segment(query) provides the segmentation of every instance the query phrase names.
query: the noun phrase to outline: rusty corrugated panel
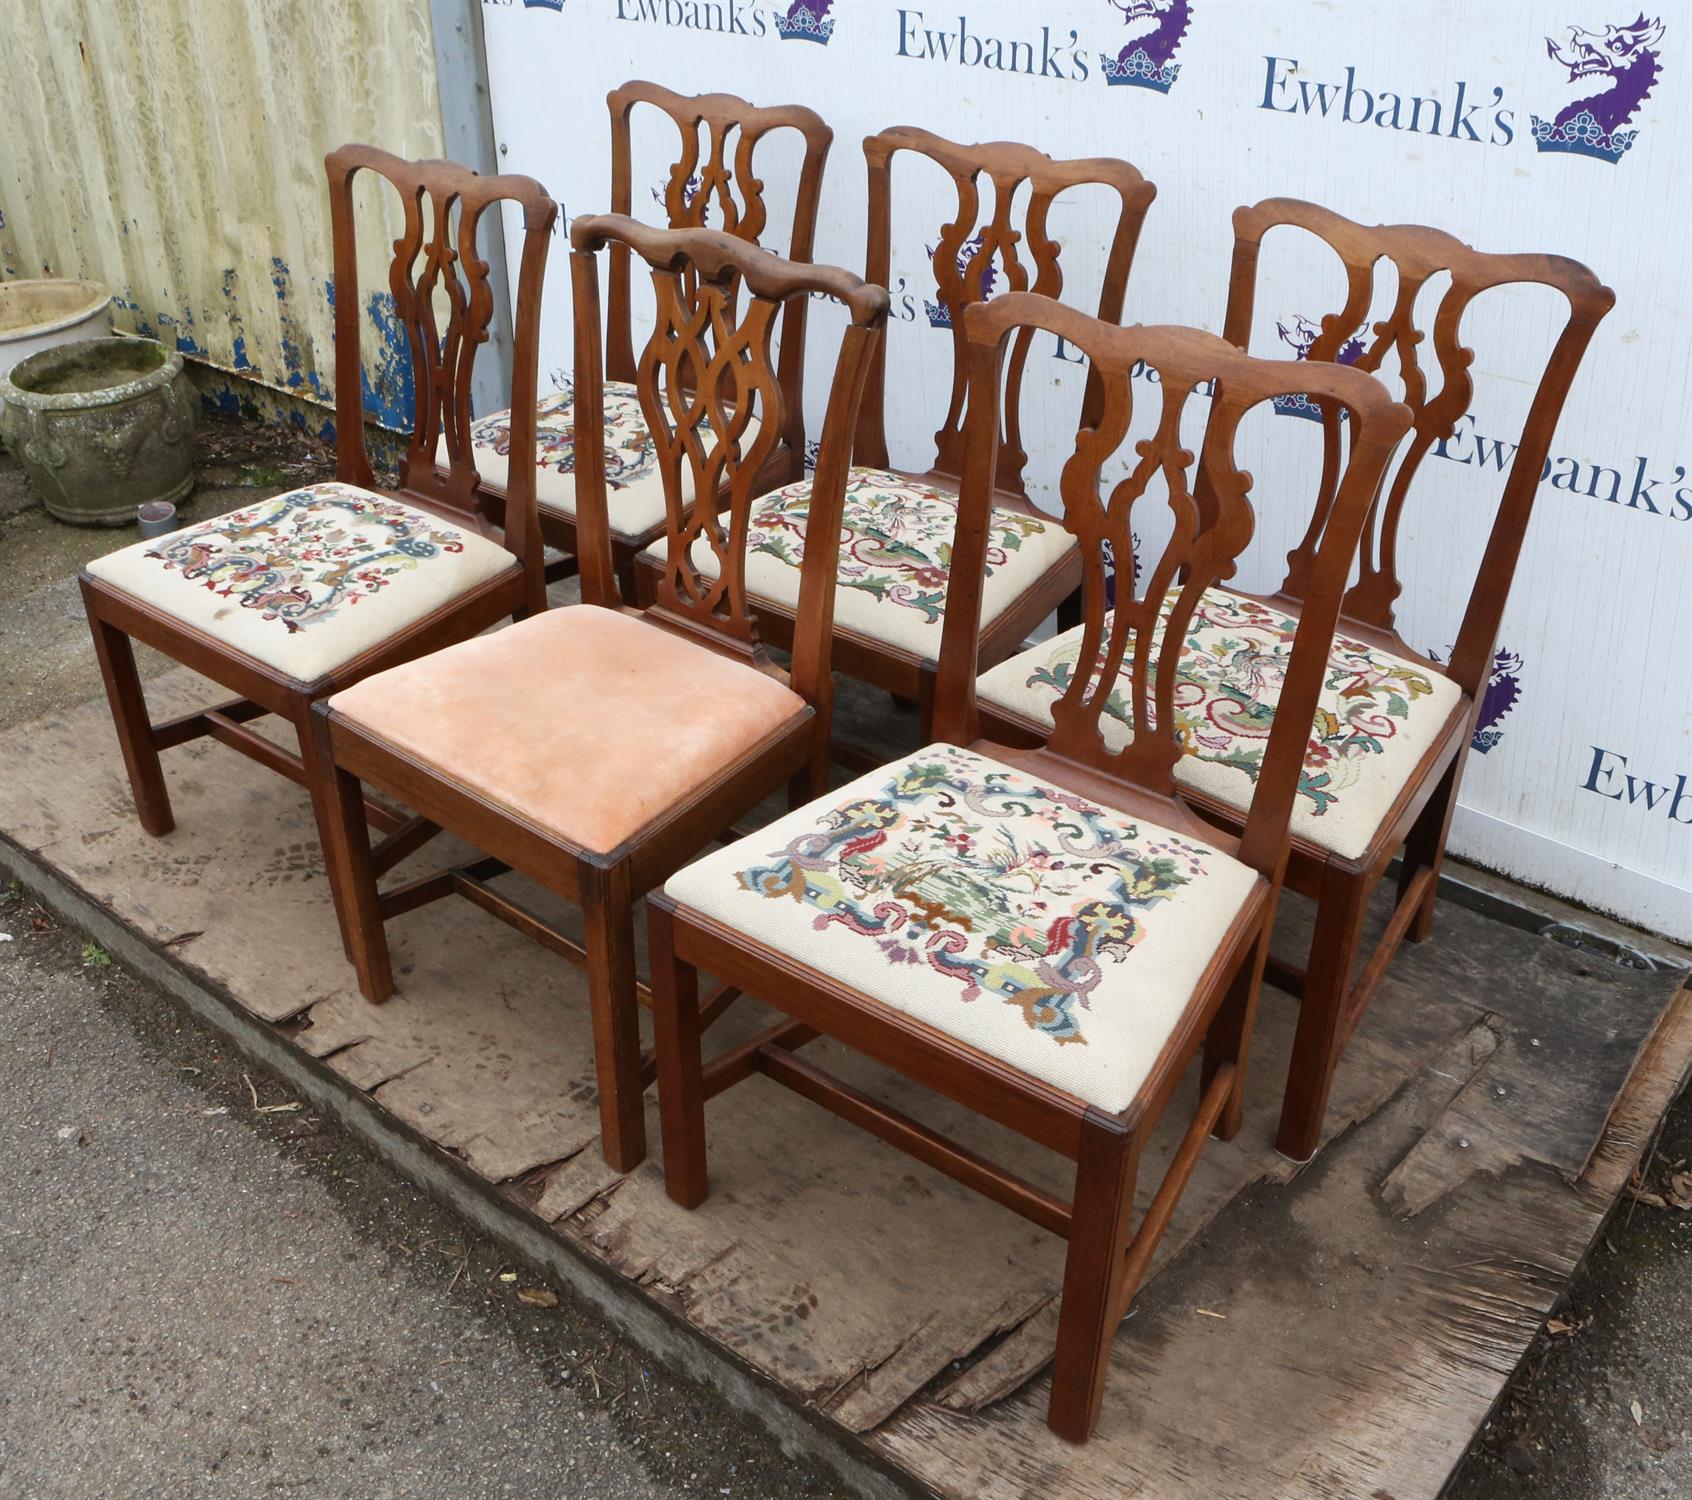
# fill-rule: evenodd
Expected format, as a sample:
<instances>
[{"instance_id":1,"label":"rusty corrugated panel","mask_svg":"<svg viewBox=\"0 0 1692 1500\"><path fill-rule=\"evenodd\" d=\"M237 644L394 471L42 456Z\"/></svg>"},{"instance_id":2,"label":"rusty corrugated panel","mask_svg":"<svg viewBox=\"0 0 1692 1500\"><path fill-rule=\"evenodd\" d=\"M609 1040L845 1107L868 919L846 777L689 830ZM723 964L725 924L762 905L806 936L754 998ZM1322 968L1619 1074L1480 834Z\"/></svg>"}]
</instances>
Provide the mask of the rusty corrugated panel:
<instances>
[{"instance_id":1,"label":"rusty corrugated panel","mask_svg":"<svg viewBox=\"0 0 1692 1500\"><path fill-rule=\"evenodd\" d=\"M332 400L331 254L323 155L346 140L370 142L410 157L441 155L442 130L427 0L217 0L150 0L142 6L95 0L9 8L0 60L0 93L8 102L6 129L0 132L0 269L6 277L50 275L98 279L117 294L117 326L160 338L199 360L319 403ZM378 420L397 427L409 419L411 372L386 289L386 256L399 221L393 212L386 225L367 215L360 248L365 327L366 407Z\"/></svg>"}]
</instances>

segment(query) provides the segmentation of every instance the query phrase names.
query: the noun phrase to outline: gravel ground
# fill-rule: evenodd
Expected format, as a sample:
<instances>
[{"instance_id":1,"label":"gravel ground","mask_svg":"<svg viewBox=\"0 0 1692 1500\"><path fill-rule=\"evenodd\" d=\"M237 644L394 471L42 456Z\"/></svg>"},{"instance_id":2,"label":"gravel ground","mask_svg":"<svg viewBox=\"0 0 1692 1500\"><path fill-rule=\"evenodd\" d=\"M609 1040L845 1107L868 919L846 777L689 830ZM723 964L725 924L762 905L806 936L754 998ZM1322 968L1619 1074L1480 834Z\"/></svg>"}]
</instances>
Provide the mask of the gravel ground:
<instances>
[{"instance_id":1,"label":"gravel ground","mask_svg":"<svg viewBox=\"0 0 1692 1500\"><path fill-rule=\"evenodd\" d=\"M285 1090L158 993L40 913L20 892L0 894L0 1058L0 1370L0 1496L47 1500L219 1497L506 1497L831 1497L843 1491L790 1461L703 1391L644 1361L595 1318L409 1185L333 1124L293 1105Z\"/></svg>"},{"instance_id":2,"label":"gravel ground","mask_svg":"<svg viewBox=\"0 0 1692 1500\"><path fill-rule=\"evenodd\" d=\"M252 1106L290 1103L278 1084L232 1055L174 1004L42 919L16 895L1 897L0 1040L0 1486L2 1497L487 1496L831 1496L833 1481L797 1468L714 1397L644 1362L565 1292L543 1307L551 1289L373 1159L334 1124L303 1111L260 1112ZM1692 1495L1692 1213L1639 1201L1620 1210L1560 1316L1572 1331L1543 1337L1449 1492L1455 1500L1664 1500ZM100 692L73 574L86 557L125 539L55 525L30 501L14 460L0 453L0 727L29 720ZM207 423L199 486L189 515L206 516L332 471L330 455L290 434L240 422ZM1692 1101L1683 1099L1670 1118L1643 1190L1661 1195L1692 1158ZM168 664L140 652L146 674Z\"/></svg>"}]
</instances>

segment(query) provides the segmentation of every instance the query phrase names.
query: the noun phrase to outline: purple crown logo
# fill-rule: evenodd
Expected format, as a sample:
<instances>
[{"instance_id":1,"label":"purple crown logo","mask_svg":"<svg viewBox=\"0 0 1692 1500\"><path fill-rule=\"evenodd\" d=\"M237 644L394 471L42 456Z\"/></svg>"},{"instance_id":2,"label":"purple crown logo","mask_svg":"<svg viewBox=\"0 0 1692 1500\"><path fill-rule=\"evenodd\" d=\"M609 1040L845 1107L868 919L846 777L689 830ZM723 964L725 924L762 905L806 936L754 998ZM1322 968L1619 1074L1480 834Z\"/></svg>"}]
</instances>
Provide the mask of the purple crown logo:
<instances>
[{"instance_id":1,"label":"purple crown logo","mask_svg":"<svg viewBox=\"0 0 1692 1500\"><path fill-rule=\"evenodd\" d=\"M1107 85L1145 88L1167 94L1180 74L1180 64L1173 60L1190 24L1190 0L1110 0L1112 6L1121 12L1131 35L1115 57L1100 53L1101 68Z\"/></svg>"},{"instance_id":2,"label":"purple crown logo","mask_svg":"<svg viewBox=\"0 0 1692 1500\"><path fill-rule=\"evenodd\" d=\"M1281 340L1293 349L1295 360L1307 360L1310 349L1321 331L1319 326L1301 315L1295 315L1289 324L1277 322L1277 333ZM1302 393L1290 393L1272 398L1272 409L1279 415L1292 416L1320 422L1323 416L1321 408ZM1352 336L1340 349L1336 362L1345 365L1355 364L1366 350L1360 337ZM1347 413L1342 409L1339 414L1343 420Z\"/></svg>"},{"instance_id":3,"label":"purple crown logo","mask_svg":"<svg viewBox=\"0 0 1692 1500\"><path fill-rule=\"evenodd\" d=\"M1523 669L1523 657L1501 647L1496 653L1478 711L1472 741L1472 748L1483 756L1500 743L1503 733L1499 723L1516 705L1520 696L1519 675ZM1440 663L1445 660L1438 652L1429 651L1429 660Z\"/></svg>"},{"instance_id":4,"label":"purple crown logo","mask_svg":"<svg viewBox=\"0 0 1692 1500\"><path fill-rule=\"evenodd\" d=\"M981 256L986 230L981 230L960 249L957 258L957 268L960 278L966 278L972 264L980 260L977 285L978 297L970 300L986 300L992 295L998 274L991 256ZM924 307L929 322L933 327L950 329L953 325L951 308L944 303L924 299ZM932 245L926 247L931 258L938 252L938 246Z\"/></svg>"},{"instance_id":5,"label":"purple crown logo","mask_svg":"<svg viewBox=\"0 0 1692 1500\"><path fill-rule=\"evenodd\" d=\"M1665 28L1661 18L1648 21L1642 11L1634 22L1625 26L1606 25L1602 34L1570 25L1566 47L1547 37L1547 55L1567 70L1570 83L1581 84L1588 79L1604 81L1599 87L1568 104L1550 122L1533 115L1531 123L1537 151L1578 154L1614 164L1632 147L1639 130L1627 128L1662 72L1658 47Z\"/></svg>"},{"instance_id":6,"label":"purple crown logo","mask_svg":"<svg viewBox=\"0 0 1692 1500\"><path fill-rule=\"evenodd\" d=\"M773 12L778 37L784 40L802 40L826 46L832 37L836 19L828 14L832 7L832 0L793 0L785 12L777 11Z\"/></svg>"}]
</instances>

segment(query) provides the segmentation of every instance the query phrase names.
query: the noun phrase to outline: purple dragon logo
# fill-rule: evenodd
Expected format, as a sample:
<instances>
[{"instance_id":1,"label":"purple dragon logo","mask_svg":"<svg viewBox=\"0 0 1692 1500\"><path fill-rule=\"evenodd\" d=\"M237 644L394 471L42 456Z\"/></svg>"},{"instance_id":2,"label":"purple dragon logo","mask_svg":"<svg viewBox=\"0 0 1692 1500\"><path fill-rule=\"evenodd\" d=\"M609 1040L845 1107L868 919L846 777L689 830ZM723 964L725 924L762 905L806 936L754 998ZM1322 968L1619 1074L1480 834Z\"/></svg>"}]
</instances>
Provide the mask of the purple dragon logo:
<instances>
[{"instance_id":1,"label":"purple dragon logo","mask_svg":"<svg viewBox=\"0 0 1692 1500\"><path fill-rule=\"evenodd\" d=\"M1503 733L1499 723L1516 705L1520 696L1519 675L1523 669L1523 658L1504 647L1496 652L1477 715L1471 746L1477 753L1486 754L1500 743ZM1428 658L1437 664L1446 660L1437 652L1429 651Z\"/></svg>"},{"instance_id":2,"label":"purple dragon logo","mask_svg":"<svg viewBox=\"0 0 1692 1500\"><path fill-rule=\"evenodd\" d=\"M1121 571L1114 541L1107 536L1103 541L1103 559L1105 567L1105 599L1108 608L1114 608L1117 601ZM1130 532L1128 539L1132 577L1129 581L1129 597L1135 597L1142 574L1142 547L1137 534Z\"/></svg>"},{"instance_id":3,"label":"purple dragon logo","mask_svg":"<svg viewBox=\"0 0 1692 1500\"><path fill-rule=\"evenodd\" d=\"M1565 106L1550 122L1533 115L1532 130L1538 151L1580 154L1614 164L1632 147L1639 130L1626 128L1650 93L1662 71L1658 47L1665 29L1661 18L1648 21L1642 11L1634 23L1624 26L1607 25L1601 33L1570 25L1566 47L1547 37L1548 56L1567 70L1570 83L1585 86L1587 80L1599 80L1602 85Z\"/></svg>"},{"instance_id":4,"label":"purple dragon logo","mask_svg":"<svg viewBox=\"0 0 1692 1500\"><path fill-rule=\"evenodd\" d=\"M1109 0L1113 8L1120 11L1131 35L1114 58L1100 53L1103 76L1108 85L1144 88L1167 94L1178 77L1181 65L1173 58L1187 32L1190 20L1190 0Z\"/></svg>"},{"instance_id":5,"label":"purple dragon logo","mask_svg":"<svg viewBox=\"0 0 1692 1500\"><path fill-rule=\"evenodd\" d=\"M1289 324L1277 322L1277 332L1280 339L1294 350L1294 359L1305 360L1321 331L1318 325L1301 315L1294 315ZM1322 421L1322 410L1302 393L1291 393L1272 398L1272 407L1278 415L1293 416L1315 421ZM1340 349L1336 362L1345 365L1355 364L1366 351L1361 338L1353 335Z\"/></svg>"},{"instance_id":6,"label":"purple dragon logo","mask_svg":"<svg viewBox=\"0 0 1692 1500\"><path fill-rule=\"evenodd\" d=\"M1472 744L1477 753L1485 754L1498 744L1503 735L1498 723L1513 709L1520 695L1519 675L1524 665L1520 655L1501 648L1496 654L1477 718Z\"/></svg>"},{"instance_id":7,"label":"purple dragon logo","mask_svg":"<svg viewBox=\"0 0 1692 1500\"><path fill-rule=\"evenodd\" d=\"M960 249L957 258L957 268L960 278L967 278L972 266L979 261L978 282L978 300L987 300L992 294L998 275L992 257L981 254L986 230L981 230ZM949 329L953 326L951 308L944 303L924 299L924 309L932 327ZM931 259L937 252L938 246L932 245L926 247Z\"/></svg>"},{"instance_id":8,"label":"purple dragon logo","mask_svg":"<svg viewBox=\"0 0 1692 1500\"><path fill-rule=\"evenodd\" d=\"M784 40L801 40L827 46L835 26L835 18L829 14L833 0L793 0L784 12L777 10L773 13L778 36Z\"/></svg>"},{"instance_id":9,"label":"purple dragon logo","mask_svg":"<svg viewBox=\"0 0 1692 1500\"><path fill-rule=\"evenodd\" d=\"M701 188L701 179L697 173L689 177L682 190L682 198L684 209L692 209ZM652 198L668 215L668 207L666 194L667 184L661 183L651 189ZM710 206L708 201L702 207L698 223L701 227L708 225Z\"/></svg>"}]
</instances>

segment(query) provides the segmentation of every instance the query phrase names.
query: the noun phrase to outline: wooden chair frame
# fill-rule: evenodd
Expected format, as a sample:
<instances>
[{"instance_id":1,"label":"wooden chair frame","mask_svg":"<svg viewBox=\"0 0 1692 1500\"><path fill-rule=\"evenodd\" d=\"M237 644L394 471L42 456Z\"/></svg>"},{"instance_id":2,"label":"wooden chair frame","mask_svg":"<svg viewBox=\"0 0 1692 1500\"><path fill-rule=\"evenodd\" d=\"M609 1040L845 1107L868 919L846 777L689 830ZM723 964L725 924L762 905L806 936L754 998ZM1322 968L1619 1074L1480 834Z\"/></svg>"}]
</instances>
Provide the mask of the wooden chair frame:
<instances>
[{"instance_id":1,"label":"wooden chair frame","mask_svg":"<svg viewBox=\"0 0 1692 1500\"><path fill-rule=\"evenodd\" d=\"M703 1102L754 1072L769 1076L1069 1241L1049 1421L1063 1438L1084 1442L1097 1419L1111 1341L1209 1132L1227 1139L1240 1127L1249 1035L1282 873L1304 735L1276 723L1246 827L1238 837L1210 825L1186 804L1171 775L1180 753L1172 730L1139 732L1120 753L1107 752L1098 725L1133 627L1134 725L1172 724L1177 649L1151 650L1159 598L1179 574L1187 579L1165 639L1179 643L1205 587L1230 575L1254 528L1246 475L1233 464L1234 434L1245 411L1308 380L1350 413L1354 442L1321 536L1284 696L1296 724L1313 715L1352 556L1390 455L1409 425L1409 413L1368 376L1333 365L1309 371L1259 360L1200 330L1110 326L1038 294L1012 293L970 308L963 319L970 379L959 530L949 590L935 732L1081 796L1214 844L1258 872L1259 880L1202 976L1186 1011L1131 1105L1112 1115L871 999L662 893L648 901L666 1186L675 1201L694 1207L707 1195ZM975 693L988 514L1000 465L998 403L1007 350L1037 329L1060 335L1090 357L1096 381L1061 482L1065 524L1083 544L1084 661L1102 665L1078 674L1056 709L1048 743L1022 750L981 740ZM1067 1203L843 1083L795 1054L823 1033L1077 1162L1074 1196ZM1120 602L1106 643L1106 541L1125 556L1131 511L1160 471L1167 483L1175 529L1146 600ZM701 967L790 1017L704 1065L697 1021L697 969ZM1144 1144L1188 1066L1202 1047L1201 1105L1137 1230L1129 1231L1136 1175ZM1133 401L1131 373L1140 360L1160 371L1160 422L1127 476L1101 501L1100 468L1125 442ZM1197 386L1216 381L1200 464L1209 494L1202 504L1185 484L1194 455L1180 446L1180 415Z\"/></svg>"},{"instance_id":2,"label":"wooden chair frame","mask_svg":"<svg viewBox=\"0 0 1692 1500\"><path fill-rule=\"evenodd\" d=\"M385 179L404 201L404 228L394 247L388 283L409 344L416 392L413 428L397 490L382 492L504 544L520 566L477 586L322 677L304 683L84 572L79 581L139 818L147 832L161 837L175 826L158 752L209 735L310 790L321 836L326 824L320 792L328 777L309 726L311 705L366 676L475 635L504 616L519 617L544 605L540 537L534 519L532 474L514 487L503 508L511 522L497 531L486 517L468 442L470 375L475 355L487 339L493 308L487 265L476 252L480 216L496 203L514 202L523 210L524 235L518 280L513 382L526 397L525 440L533 443L539 309L547 246L558 208L537 181L520 175L483 176L450 161L407 161L370 146L346 145L327 155L334 257L337 480L372 490L375 479L365 446L353 180L366 169ZM231 701L155 724L149 718L131 641L139 640L241 695ZM246 727L268 713L286 719L299 735L297 756ZM367 816L384 833L405 833L402 819L373 803ZM454 459L448 470L437 469L433 454L444 431ZM440 327L434 302L438 290L449 300L447 326ZM383 867L404 852L384 848L374 858Z\"/></svg>"},{"instance_id":3,"label":"wooden chair frame","mask_svg":"<svg viewBox=\"0 0 1692 1500\"><path fill-rule=\"evenodd\" d=\"M633 918L641 897L774 791L791 782L803 796L825 784L832 691L830 652L834 574L826 548L804 570L802 641L787 672L771 661L758 637L733 558L743 547L758 477L780 437L787 397L770 355L774 325L783 308L816 292L835 297L848 309L822 440L815 522L833 536L843 503L851 434L870 359L888 310L887 293L843 270L791 262L716 230L657 230L620 215L577 217L571 230L580 409L602 411L598 253L607 246L630 248L651 265L660 317L635 373L644 415L658 442L671 535L683 560L692 541L707 536L725 562L720 579L704 580L688 561L672 566L654 606L636 615L653 628L678 633L788 684L810 708L608 853L592 851L475 794L380 740L324 702L316 713L321 757L335 768L325 795L334 812L336 881L361 990L373 1002L394 991L383 921L447 894L459 894L587 970L605 1159L621 1171L635 1167L646 1152L642 1093L653 1072L640 1047L637 1006L646 996L634 973ZM487 853L487 859L378 893L359 782L368 782L418 810L430 833L446 827ZM590 464L578 473L583 603L620 609L602 469ZM508 900L486 882L507 870L518 870L584 909L585 948ZM691 464L698 494L727 492L729 525L711 507L682 506L682 463ZM743 443L755 395L774 419ZM695 1022L707 1025L734 997L720 987Z\"/></svg>"},{"instance_id":4,"label":"wooden chair frame","mask_svg":"<svg viewBox=\"0 0 1692 1500\"><path fill-rule=\"evenodd\" d=\"M727 235L758 244L770 219L765 180L755 173L755 159L762 140L786 130L797 131L805 143L786 258L802 264L811 260L822 177L834 131L811 109L797 105L760 107L727 92L686 96L654 83L632 80L607 95L611 124L611 212L633 217L632 116L640 104L668 114L680 134L679 152L666 181L663 199L668 228L701 228L714 208ZM805 348L807 311L804 299L795 299L783 311L778 382L786 401L780 443L771 451L757 481L759 494L803 476L805 445L800 392ZM603 369L606 380L636 382L631 293L631 252L626 245L612 243L609 255L609 295ZM542 501L538 508L544 542L567 555L547 568L549 582L576 574L578 520ZM636 601L636 557L665 531L661 524L639 532L611 530L613 559L623 599ZM503 488L491 483L484 486L497 512ZM700 129L706 132L707 146L701 153ZM512 455L527 451L518 447L513 433Z\"/></svg>"},{"instance_id":5,"label":"wooden chair frame","mask_svg":"<svg viewBox=\"0 0 1692 1500\"><path fill-rule=\"evenodd\" d=\"M1453 679L1462 694L1363 855L1345 859L1302 837L1294 837L1287 883L1319 904L1308 964L1304 969L1270 958L1269 979L1302 1000L1277 1145L1290 1159L1307 1160L1317 1149L1337 1061L1402 941L1420 942L1430 934L1445 843L1508 596L1546 457L1567 393L1593 334L1615 298L1582 264L1554 255L1480 253L1442 231L1419 225L1364 227L1316 204L1274 198L1234 213L1236 240L1223 337L1243 350L1250 344L1261 241L1272 229L1296 229L1319 238L1342 260L1346 278L1344 306L1321 321L1321 332L1304 357L1310 365L1335 361L1368 317L1381 261L1391 261L1399 278L1395 303L1387 318L1373 325L1355 368L1373 372L1395 351L1413 424L1412 435L1365 526L1356 581L1346 594L1340 621L1347 635ZM1536 389L1448 664L1438 665L1410 647L1394 628L1393 604L1403 589L1396 570L1396 536L1408 493L1430 448L1450 437L1473 400L1472 351L1460 343L1461 320L1474 299L1494 288L1525 283L1551 287L1566 298L1569 313ZM1298 612L1310 587L1314 542L1321 532L1345 442L1345 427L1332 403L1310 397L1323 416L1324 475L1307 533L1288 557L1286 580L1268 602ZM1401 850L1395 905L1387 926L1355 978L1371 894ZM1452 276L1426 331L1417 327L1414 306L1424 286L1443 271ZM1239 812L1199 792L1186 793L1195 806L1226 826L1239 826ZM1023 739L1038 731L1026 721L996 710L988 718L995 731ZM1417 356L1430 343L1441 381L1434 389Z\"/></svg>"},{"instance_id":6,"label":"wooden chair frame","mask_svg":"<svg viewBox=\"0 0 1692 1500\"><path fill-rule=\"evenodd\" d=\"M868 172L867 281L886 286L891 278L892 166L900 151L925 157L948 172L957 195L956 213L941 229L932 262L940 302L951 314L954 373L948 409L936 436L936 458L929 471L907 476L951 493L958 493L966 460L967 352L963 310L983 300L982 275L998 260L1011 291L1027 290L1055 297L1064 289L1059 243L1046 232L1052 203L1065 189L1092 184L1112 189L1120 205L1100 288L1098 318L1119 323L1138 239L1156 190L1129 162L1108 158L1056 160L1031 147L1009 142L963 145L915 127L894 127L865 139ZM842 672L919 704L925 735L931 723L937 667L933 660L842 627L835 636L836 665ZM981 635L984 667L1015 653L1033 628L1074 596L1080 577L1079 560L1073 557L1030 585ZM1008 358L1008 394L993 504L1047 521L1053 519L1030 502L1022 479L1027 457L1021 445L1019 396L1032 344L1031 329L1018 339ZM858 421L854 457L859 465L889 468L885 428L887 340L877 350ZM793 639L793 610L777 601L758 599L759 616L773 643L788 647ZM836 754L842 763L868 769L876 759L837 737ZM994 186L992 216L983 223L980 180L984 173ZM1014 200L1024 185L1030 190L1019 231L1013 218ZM1090 413L1100 399L1097 383L1089 373L1085 399ZM979 228L980 241L961 269L958 261ZM643 569L655 574L663 566L643 557ZM1024 245L1032 266L1018 255Z\"/></svg>"}]
</instances>

